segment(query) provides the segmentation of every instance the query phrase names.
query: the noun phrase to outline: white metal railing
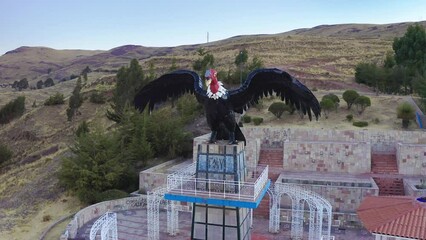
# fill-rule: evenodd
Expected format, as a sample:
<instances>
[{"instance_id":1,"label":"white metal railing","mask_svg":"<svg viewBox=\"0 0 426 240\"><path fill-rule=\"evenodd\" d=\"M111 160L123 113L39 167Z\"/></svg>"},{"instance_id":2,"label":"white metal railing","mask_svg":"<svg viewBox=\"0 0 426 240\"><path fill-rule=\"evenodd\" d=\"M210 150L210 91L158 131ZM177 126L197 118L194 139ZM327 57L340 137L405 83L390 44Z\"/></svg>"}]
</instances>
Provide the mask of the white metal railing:
<instances>
[{"instance_id":1,"label":"white metal railing","mask_svg":"<svg viewBox=\"0 0 426 240\"><path fill-rule=\"evenodd\" d=\"M95 222L91 228L89 236L90 240L95 240L96 238L97 233L101 228L101 240L106 239L106 237L111 229L115 229L115 238L111 238L113 239L117 239L116 230L117 221L116 220L116 213L110 212L108 212L103 215L97 220Z\"/></svg>"},{"instance_id":2,"label":"white metal railing","mask_svg":"<svg viewBox=\"0 0 426 240\"><path fill-rule=\"evenodd\" d=\"M167 180L167 192L176 193L183 195L198 196L202 197L234 199L250 201L255 201L261 192L268 180L268 166L266 166L255 182L250 182L230 181L210 179L200 178L195 178L192 176L185 176L173 174L168 175Z\"/></svg>"},{"instance_id":3,"label":"white metal railing","mask_svg":"<svg viewBox=\"0 0 426 240\"><path fill-rule=\"evenodd\" d=\"M258 179L255 182L255 190L254 188L255 200L260 193L267 182L268 180L268 176L269 166L267 165L260 175Z\"/></svg>"}]
</instances>

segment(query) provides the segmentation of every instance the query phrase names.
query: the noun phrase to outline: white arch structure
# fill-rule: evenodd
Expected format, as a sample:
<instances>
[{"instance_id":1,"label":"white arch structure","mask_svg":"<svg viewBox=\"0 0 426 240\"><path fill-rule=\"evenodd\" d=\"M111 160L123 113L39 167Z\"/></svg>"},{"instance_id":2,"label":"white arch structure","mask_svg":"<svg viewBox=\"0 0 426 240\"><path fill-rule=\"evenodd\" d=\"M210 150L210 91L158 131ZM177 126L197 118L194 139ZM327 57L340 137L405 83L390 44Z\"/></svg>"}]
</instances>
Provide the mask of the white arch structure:
<instances>
[{"instance_id":1,"label":"white arch structure","mask_svg":"<svg viewBox=\"0 0 426 240\"><path fill-rule=\"evenodd\" d=\"M97 220L95 222L91 228L89 236L90 240L95 240L99 229L101 230L101 240L116 240L118 239L117 228L117 217L116 213L111 212L107 212L101 217Z\"/></svg>"},{"instance_id":2,"label":"white arch structure","mask_svg":"<svg viewBox=\"0 0 426 240\"><path fill-rule=\"evenodd\" d=\"M170 235L175 236L178 232L178 222L179 212L176 206L175 201L168 201L164 199L164 196L167 191L167 187L159 187L148 193L147 198L147 216L149 220L148 223L148 239L153 240L158 240L160 236L159 235L159 215L160 203L162 202L167 205L167 231ZM183 167L170 175L175 176L182 177L195 176L195 172L196 162L184 167Z\"/></svg>"},{"instance_id":3,"label":"white arch structure","mask_svg":"<svg viewBox=\"0 0 426 240\"><path fill-rule=\"evenodd\" d=\"M303 232L304 210L305 202L309 207L309 240L327 239L331 239L331 230L332 206L328 201L316 193L292 184L280 183L275 183L268 191L270 198L270 214L269 231L275 233L279 232L280 216L280 201L283 194L288 195L292 201L291 235L292 239L303 239ZM325 229L323 229L323 221L325 220L327 225Z\"/></svg>"}]
</instances>

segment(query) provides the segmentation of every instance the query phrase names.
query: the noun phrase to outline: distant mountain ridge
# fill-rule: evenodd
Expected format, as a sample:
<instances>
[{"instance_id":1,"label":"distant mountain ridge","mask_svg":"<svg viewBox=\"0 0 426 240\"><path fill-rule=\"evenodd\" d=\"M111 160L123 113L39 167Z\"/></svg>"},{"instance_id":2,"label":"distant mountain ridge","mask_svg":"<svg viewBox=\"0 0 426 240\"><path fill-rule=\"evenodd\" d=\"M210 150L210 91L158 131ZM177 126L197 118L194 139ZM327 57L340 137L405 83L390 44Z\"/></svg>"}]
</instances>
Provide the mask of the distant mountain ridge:
<instances>
[{"instance_id":1,"label":"distant mountain ridge","mask_svg":"<svg viewBox=\"0 0 426 240\"><path fill-rule=\"evenodd\" d=\"M127 65L133 57L142 61L152 58L159 58L167 56L178 56L185 55L187 59L184 59L186 66L190 66L189 58L191 60L194 51L201 47L209 47L216 46L215 51L220 51L221 47L232 42L236 49L243 47L242 42L248 39L264 39L276 37L299 36L331 37L352 38L370 38L391 39L402 36L411 22L403 22L405 23L383 24L352 24L322 25L311 28L293 30L285 33L237 36L230 38L209 43L192 45L188 45L173 47L147 47L136 45L126 45L117 47L107 51L97 50L57 50L45 47L22 47L9 51L0 57L0 84L11 83L18 81L23 78L27 78L30 83L50 77L57 81L68 77L72 74L79 74L86 66L90 66L91 70L97 69L116 70L122 66ZM426 20L418 23L426 27Z\"/></svg>"}]
</instances>

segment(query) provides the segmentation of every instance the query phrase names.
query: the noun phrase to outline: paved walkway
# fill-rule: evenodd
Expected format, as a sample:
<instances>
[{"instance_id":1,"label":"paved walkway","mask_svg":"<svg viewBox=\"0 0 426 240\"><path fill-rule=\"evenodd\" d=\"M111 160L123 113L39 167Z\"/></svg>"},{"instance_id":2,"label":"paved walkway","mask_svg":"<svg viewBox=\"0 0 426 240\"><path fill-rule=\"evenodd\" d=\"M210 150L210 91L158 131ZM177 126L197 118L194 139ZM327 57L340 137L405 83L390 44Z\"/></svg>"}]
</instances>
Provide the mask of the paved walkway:
<instances>
[{"instance_id":1,"label":"paved walkway","mask_svg":"<svg viewBox=\"0 0 426 240\"><path fill-rule=\"evenodd\" d=\"M127 210L117 212L118 232L118 238L121 240L125 240L148 239L147 232L147 226L148 222L146 209L139 209L135 210ZM290 224L286 223L281 223L279 233L273 234L268 232L269 224L269 220L257 217L253 217L253 221L252 240L283 240L290 239ZM167 215L166 211L160 211L160 240L183 239L190 239L191 231L191 213L187 212L179 212L179 232L177 236L169 236L167 233ZM359 230L348 229L343 231L333 227L331 235L335 237L336 240L374 240L373 236L365 230ZM81 228L80 228L76 239L89 239L90 229L95 220L93 220ZM307 225L304 229L304 239L307 239L308 235L308 229Z\"/></svg>"}]
</instances>

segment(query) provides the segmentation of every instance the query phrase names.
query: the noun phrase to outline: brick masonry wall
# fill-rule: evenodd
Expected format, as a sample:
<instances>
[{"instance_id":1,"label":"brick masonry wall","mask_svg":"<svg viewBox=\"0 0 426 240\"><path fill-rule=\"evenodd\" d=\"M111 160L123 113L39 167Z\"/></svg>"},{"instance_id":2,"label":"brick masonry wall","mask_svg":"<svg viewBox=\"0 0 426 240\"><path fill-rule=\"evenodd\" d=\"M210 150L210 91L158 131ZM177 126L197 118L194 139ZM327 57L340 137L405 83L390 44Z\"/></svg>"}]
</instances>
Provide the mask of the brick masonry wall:
<instances>
[{"instance_id":1,"label":"brick masonry wall","mask_svg":"<svg viewBox=\"0 0 426 240\"><path fill-rule=\"evenodd\" d=\"M403 174L414 175L426 175L426 145L420 144L408 144L399 143L397 146L397 161L398 165L399 173Z\"/></svg>"},{"instance_id":2,"label":"brick masonry wall","mask_svg":"<svg viewBox=\"0 0 426 240\"><path fill-rule=\"evenodd\" d=\"M285 170L302 171L331 172L356 173L363 173L370 172L371 168L371 161L365 161L364 159L370 159L371 155L371 145L367 142L324 142L302 141L286 141L284 144L284 151L283 166Z\"/></svg>"}]
</instances>

